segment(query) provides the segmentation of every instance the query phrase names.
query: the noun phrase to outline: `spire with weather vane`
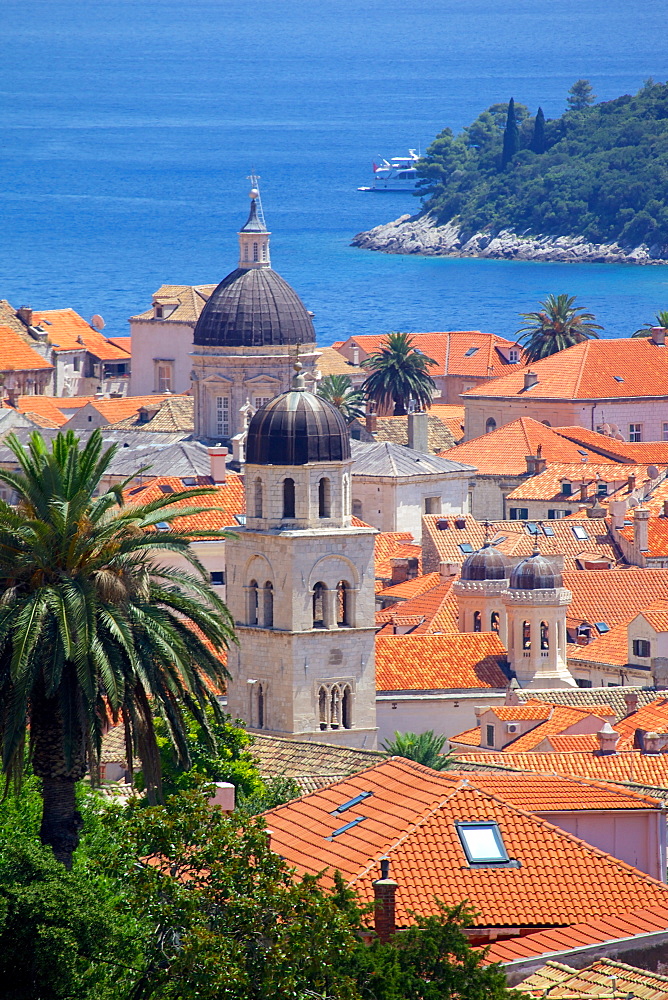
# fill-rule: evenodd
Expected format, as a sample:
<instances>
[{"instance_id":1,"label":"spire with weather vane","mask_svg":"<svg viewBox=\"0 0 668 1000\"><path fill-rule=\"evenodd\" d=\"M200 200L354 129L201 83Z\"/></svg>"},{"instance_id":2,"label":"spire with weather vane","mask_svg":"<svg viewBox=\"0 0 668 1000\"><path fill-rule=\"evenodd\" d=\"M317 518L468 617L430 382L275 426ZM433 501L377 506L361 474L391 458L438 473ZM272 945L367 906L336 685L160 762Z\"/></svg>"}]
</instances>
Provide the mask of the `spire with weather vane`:
<instances>
[{"instance_id":1,"label":"spire with weather vane","mask_svg":"<svg viewBox=\"0 0 668 1000\"><path fill-rule=\"evenodd\" d=\"M251 202L248 220L239 232L239 243L240 247L239 268L245 269L267 267L271 267L269 248L269 233L266 227L259 190L259 176L253 173L249 177L251 188L249 195Z\"/></svg>"}]
</instances>

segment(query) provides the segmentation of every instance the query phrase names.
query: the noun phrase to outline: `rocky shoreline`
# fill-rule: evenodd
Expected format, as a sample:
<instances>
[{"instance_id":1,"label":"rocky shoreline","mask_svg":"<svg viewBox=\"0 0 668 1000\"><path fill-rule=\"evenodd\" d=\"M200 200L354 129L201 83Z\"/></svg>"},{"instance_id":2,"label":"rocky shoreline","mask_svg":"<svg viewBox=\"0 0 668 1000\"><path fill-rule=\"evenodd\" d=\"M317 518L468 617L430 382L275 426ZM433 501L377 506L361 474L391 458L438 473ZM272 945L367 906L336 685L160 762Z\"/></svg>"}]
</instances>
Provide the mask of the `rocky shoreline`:
<instances>
[{"instance_id":1,"label":"rocky shoreline","mask_svg":"<svg viewBox=\"0 0 668 1000\"><path fill-rule=\"evenodd\" d=\"M356 235L352 241L351 246L388 253L451 257L468 257L530 261L653 264L668 264L668 247L649 247L644 244L634 248L623 247L616 243L604 244L593 244L581 237L537 236L518 234L510 230L502 230L496 233L480 232L472 235L463 233L460 227L452 223L438 226L434 217L427 212L412 216L406 214L395 220Z\"/></svg>"}]
</instances>

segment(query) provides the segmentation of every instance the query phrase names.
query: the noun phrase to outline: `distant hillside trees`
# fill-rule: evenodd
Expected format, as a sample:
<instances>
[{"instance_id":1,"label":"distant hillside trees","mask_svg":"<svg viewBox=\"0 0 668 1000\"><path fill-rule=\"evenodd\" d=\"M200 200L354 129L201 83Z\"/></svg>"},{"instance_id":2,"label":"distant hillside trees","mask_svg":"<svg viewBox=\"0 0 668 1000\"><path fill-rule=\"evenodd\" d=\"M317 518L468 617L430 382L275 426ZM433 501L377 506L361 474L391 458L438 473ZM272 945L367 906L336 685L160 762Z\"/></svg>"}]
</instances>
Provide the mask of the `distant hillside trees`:
<instances>
[{"instance_id":1,"label":"distant hillside trees","mask_svg":"<svg viewBox=\"0 0 668 1000\"><path fill-rule=\"evenodd\" d=\"M569 91L569 95L567 99L568 110L577 111L585 110L594 103L596 96L589 81L585 79L578 79L572 86Z\"/></svg>"}]
</instances>

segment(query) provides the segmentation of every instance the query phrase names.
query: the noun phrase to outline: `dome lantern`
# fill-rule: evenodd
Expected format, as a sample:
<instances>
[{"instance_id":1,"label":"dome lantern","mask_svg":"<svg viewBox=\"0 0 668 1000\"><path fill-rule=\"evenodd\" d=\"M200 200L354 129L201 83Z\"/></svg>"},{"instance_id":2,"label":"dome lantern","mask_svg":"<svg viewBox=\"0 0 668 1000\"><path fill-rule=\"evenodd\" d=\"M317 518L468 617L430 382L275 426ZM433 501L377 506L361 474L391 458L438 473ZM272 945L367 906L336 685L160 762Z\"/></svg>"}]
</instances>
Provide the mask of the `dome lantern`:
<instances>
[{"instance_id":1,"label":"dome lantern","mask_svg":"<svg viewBox=\"0 0 668 1000\"><path fill-rule=\"evenodd\" d=\"M511 572L509 588L513 590L529 591L536 590L545 590L563 587L563 582L561 574L555 570L553 564L545 557L541 555L537 546L531 556L524 559L517 564Z\"/></svg>"}]
</instances>

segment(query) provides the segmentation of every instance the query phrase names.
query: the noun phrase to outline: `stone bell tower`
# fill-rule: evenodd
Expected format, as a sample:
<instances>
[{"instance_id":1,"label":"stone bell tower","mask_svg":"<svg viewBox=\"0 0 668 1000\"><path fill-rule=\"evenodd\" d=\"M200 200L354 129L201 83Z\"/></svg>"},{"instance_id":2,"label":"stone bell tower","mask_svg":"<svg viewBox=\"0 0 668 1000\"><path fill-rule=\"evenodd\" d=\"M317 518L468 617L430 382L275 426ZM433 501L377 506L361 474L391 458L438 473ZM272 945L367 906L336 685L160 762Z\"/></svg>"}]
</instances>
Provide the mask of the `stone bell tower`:
<instances>
[{"instance_id":1,"label":"stone bell tower","mask_svg":"<svg viewBox=\"0 0 668 1000\"><path fill-rule=\"evenodd\" d=\"M254 414L248 430L245 475L247 503L246 524L226 546L228 604L236 624L239 645L229 650L228 711L252 730L278 736L369 748L376 747L375 673L374 556L374 530L351 525L351 459L348 429L338 409L306 389L299 362L291 390L274 397Z\"/></svg>"}]
</instances>

